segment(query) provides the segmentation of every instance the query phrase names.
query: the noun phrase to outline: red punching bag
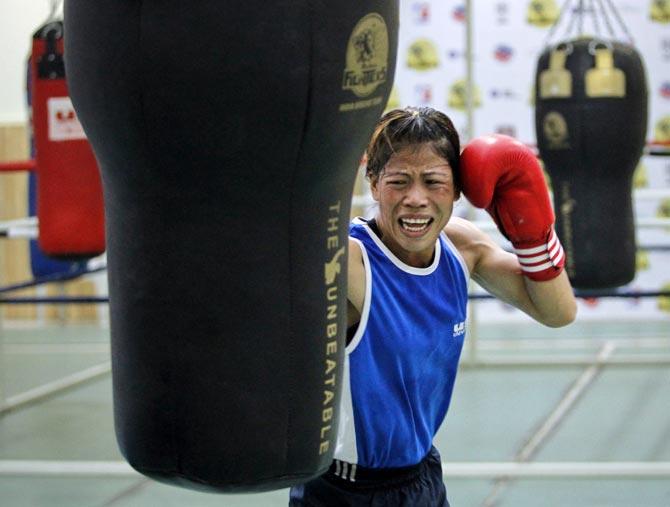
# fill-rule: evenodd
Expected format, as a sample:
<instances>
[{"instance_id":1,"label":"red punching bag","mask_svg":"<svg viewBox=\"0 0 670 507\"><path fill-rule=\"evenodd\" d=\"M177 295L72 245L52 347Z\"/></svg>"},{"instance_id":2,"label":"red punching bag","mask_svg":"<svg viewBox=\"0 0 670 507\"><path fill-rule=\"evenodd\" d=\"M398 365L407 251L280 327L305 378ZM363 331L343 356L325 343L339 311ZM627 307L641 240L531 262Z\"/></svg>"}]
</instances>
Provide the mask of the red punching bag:
<instances>
[{"instance_id":1,"label":"red punching bag","mask_svg":"<svg viewBox=\"0 0 670 507\"><path fill-rule=\"evenodd\" d=\"M105 251L103 199L99 173L94 155L76 115L70 99L66 82L63 53L63 22L55 21L42 26L33 36L31 64L32 78L32 123L35 146L35 160L37 168L37 214L39 222L39 245L42 251L52 257L73 259L93 257Z\"/></svg>"}]
</instances>

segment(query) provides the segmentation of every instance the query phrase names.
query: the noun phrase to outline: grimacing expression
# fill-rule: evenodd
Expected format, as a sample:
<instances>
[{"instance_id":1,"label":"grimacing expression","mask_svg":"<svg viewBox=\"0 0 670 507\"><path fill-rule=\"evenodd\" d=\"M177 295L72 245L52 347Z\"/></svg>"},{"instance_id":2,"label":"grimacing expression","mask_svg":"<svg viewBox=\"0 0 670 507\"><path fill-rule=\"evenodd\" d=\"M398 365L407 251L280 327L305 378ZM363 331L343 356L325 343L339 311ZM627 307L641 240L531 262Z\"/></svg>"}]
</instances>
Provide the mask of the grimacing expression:
<instances>
[{"instance_id":1,"label":"grimacing expression","mask_svg":"<svg viewBox=\"0 0 670 507\"><path fill-rule=\"evenodd\" d=\"M372 195L379 205L377 220L385 245L400 259L407 264L418 267L427 266L432 260L436 240L451 216L454 202L460 197L454 181L453 173L448 161L436 153L430 144L424 144L417 147L406 148L392 155L382 171L371 183Z\"/></svg>"}]
</instances>

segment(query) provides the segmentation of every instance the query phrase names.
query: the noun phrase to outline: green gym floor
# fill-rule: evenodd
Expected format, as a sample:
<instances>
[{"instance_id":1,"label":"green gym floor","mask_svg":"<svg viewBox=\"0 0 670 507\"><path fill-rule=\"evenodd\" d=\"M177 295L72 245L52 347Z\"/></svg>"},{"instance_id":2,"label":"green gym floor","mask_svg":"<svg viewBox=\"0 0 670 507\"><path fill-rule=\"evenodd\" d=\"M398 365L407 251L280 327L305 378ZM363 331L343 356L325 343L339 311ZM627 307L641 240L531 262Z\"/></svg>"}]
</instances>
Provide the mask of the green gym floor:
<instances>
[{"instance_id":1,"label":"green gym floor","mask_svg":"<svg viewBox=\"0 0 670 507\"><path fill-rule=\"evenodd\" d=\"M502 478L463 475L455 467L450 477L449 466L497 463L577 463L589 464L642 462L662 466L670 461L670 319L656 322L600 323L579 322L556 331L528 323L477 327L479 365L468 363L471 351L466 347L450 412L435 441L445 464L445 480L452 507L489 506L545 506L670 507L670 477L577 476ZM222 495L200 493L159 484L139 475L74 475L66 472L68 465L83 462L121 462L113 431L110 375L105 372L109 358L107 330L90 326L20 326L7 323L0 326L0 400L21 405L0 416L0 506L5 507L35 507L249 506L286 506L288 490L260 494ZM70 389L21 406L22 393L85 372L95 377ZM55 470L16 472L16 465L55 461ZM626 364L599 364L595 357L625 360ZM650 363L664 357L665 363Z\"/></svg>"}]
</instances>

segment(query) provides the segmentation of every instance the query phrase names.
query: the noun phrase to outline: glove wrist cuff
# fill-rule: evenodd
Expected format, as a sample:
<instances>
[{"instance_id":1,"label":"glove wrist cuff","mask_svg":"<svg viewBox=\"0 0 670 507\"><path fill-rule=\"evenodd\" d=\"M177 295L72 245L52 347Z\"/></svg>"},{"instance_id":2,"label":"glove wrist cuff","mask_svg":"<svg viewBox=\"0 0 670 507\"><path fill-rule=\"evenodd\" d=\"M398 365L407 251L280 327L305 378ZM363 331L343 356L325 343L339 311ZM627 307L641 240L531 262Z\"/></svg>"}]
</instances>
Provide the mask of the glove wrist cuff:
<instances>
[{"instance_id":1,"label":"glove wrist cuff","mask_svg":"<svg viewBox=\"0 0 670 507\"><path fill-rule=\"evenodd\" d=\"M548 281L558 276L563 269L565 262L565 254L562 246L553 228L551 228L547 235L546 240L538 244L530 246L524 244L524 248L519 248L514 244L514 252L517 256L520 264L523 275L535 281Z\"/></svg>"}]
</instances>

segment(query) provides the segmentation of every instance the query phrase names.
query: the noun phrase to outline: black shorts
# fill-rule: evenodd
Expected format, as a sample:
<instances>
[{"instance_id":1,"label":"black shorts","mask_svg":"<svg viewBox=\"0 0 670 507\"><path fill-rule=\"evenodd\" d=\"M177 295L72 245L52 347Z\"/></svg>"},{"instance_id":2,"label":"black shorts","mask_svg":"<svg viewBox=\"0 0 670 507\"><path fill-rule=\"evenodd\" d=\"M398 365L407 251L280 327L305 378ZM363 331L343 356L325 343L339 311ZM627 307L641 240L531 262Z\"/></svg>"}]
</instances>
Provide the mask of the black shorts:
<instances>
[{"instance_id":1,"label":"black shorts","mask_svg":"<svg viewBox=\"0 0 670 507\"><path fill-rule=\"evenodd\" d=\"M334 463L326 474L304 484L291 488L289 507L387 507L449 507L445 486L442 479L441 459L437 450L433 447L422 461L415 466L399 469L366 469L359 467L355 472L353 481L341 477L351 477L351 465L342 467L342 462Z\"/></svg>"}]
</instances>

